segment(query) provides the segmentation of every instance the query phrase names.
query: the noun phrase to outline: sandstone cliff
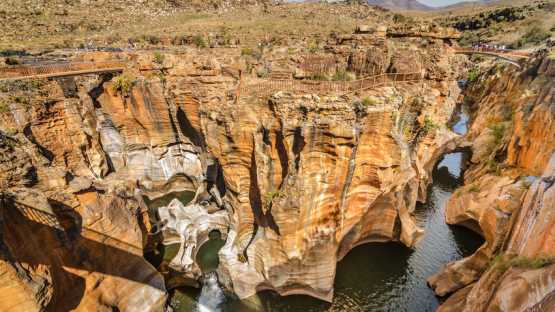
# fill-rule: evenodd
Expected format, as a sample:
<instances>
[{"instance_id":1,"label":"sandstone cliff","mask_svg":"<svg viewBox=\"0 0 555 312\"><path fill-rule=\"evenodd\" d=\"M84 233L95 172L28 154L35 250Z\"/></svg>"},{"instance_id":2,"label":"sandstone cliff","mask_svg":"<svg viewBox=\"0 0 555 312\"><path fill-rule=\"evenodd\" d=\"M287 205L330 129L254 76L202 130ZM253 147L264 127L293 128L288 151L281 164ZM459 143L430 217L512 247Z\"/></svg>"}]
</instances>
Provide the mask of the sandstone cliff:
<instances>
[{"instance_id":1,"label":"sandstone cliff","mask_svg":"<svg viewBox=\"0 0 555 312\"><path fill-rule=\"evenodd\" d=\"M446 218L448 223L466 226L482 234L486 242L474 255L449 265L428 280L438 295L446 295L458 290L439 310L444 311L523 311L527 309L550 310L552 290L550 286L553 251L550 246L550 216L554 206L552 189L553 161L555 146L555 113L553 95L553 60L545 56L541 56L529 62L524 70L499 66L491 69L479 78L468 91L475 111L472 126L462 145L470 146L473 153L471 166L465 176L466 186L456 192L447 205Z\"/></svg>"}]
</instances>

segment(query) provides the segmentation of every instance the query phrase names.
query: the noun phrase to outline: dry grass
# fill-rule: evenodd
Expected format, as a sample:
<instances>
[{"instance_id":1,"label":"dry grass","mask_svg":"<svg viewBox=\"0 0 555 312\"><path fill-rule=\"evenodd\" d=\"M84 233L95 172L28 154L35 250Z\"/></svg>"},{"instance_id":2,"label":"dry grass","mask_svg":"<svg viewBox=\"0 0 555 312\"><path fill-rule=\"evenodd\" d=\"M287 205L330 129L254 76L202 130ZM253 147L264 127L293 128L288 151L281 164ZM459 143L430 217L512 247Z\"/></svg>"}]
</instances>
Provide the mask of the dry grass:
<instances>
[{"instance_id":1,"label":"dry grass","mask_svg":"<svg viewBox=\"0 0 555 312\"><path fill-rule=\"evenodd\" d=\"M173 38L203 36L208 47L215 37L234 38L229 42L239 40L243 46L253 46L263 40L275 40L287 43L306 40L307 37L318 38L326 38L331 32L350 33L358 24L392 24L396 14L369 6L314 3L292 3L274 6L249 6L225 10L193 10L189 7L173 6L167 0L158 0L146 1L139 6L133 0L113 0L83 4L77 1L67 4L67 0L52 0L40 2L33 0L0 0L0 24L4 25L1 31L0 42L0 50L10 50L42 48L110 47L123 47L142 48L156 43L164 45L170 44ZM533 15L525 20L512 23L497 23L494 28L484 30L484 36L498 42L513 42L521 36L527 24L536 23L549 29L555 25L555 15L550 11L544 10ZM419 19L453 18L477 13L489 9L502 7L498 4L494 6L463 8L430 12L407 12L411 17ZM193 6L211 6L217 2L231 2L239 0L217 0L207 1L196 0L187 2ZM522 4L525 0L517 0L514 4Z\"/></svg>"},{"instance_id":2,"label":"dry grass","mask_svg":"<svg viewBox=\"0 0 555 312\"><path fill-rule=\"evenodd\" d=\"M390 18L392 14L386 14L372 7L355 5L331 5L312 3L314 4L290 4L270 7L266 10L261 6L252 6L223 12L191 12L191 10L162 10L158 13L140 12L129 15L126 10L104 8L72 11L68 9L67 15L42 14L36 15L23 15L16 10L6 14L6 25L14 28L4 28L4 35L0 37L0 49L13 49L55 47L78 47L92 43L98 46L116 46L120 47L129 45L129 38L133 38L134 45L149 45L144 38L150 36L163 40L179 35L187 35L192 36L200 34L208 38L210 34L224 34L239 38L243 42L257 41L270 37L282 37L292 41L304 36L327 36L331 31L344 32L351 32L356 25L363 23L373 23ZM22 17L15 21L7 22L12 13ZM0 12L0 23L3 16Z\"/></svg>"}]
</instances>

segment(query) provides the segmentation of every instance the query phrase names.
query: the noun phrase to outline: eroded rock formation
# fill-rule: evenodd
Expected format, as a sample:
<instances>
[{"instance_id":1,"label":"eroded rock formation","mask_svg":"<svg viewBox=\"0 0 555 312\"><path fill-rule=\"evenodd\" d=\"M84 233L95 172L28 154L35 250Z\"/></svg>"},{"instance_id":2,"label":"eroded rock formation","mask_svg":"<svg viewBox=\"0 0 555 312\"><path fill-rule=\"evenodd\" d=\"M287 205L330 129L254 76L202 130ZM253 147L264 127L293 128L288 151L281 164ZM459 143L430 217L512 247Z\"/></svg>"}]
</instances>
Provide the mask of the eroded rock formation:
<instances>
[{"instance_id":1,"label":"eroded rock formation","mask_svg":"<svg viewBox=\"0 0 555 312\"><path fill-rule=\"evenodd\" d=\"M469 91L469 95L473 98L474 120L466 139L462 144L471 146L473 152L472 165L465 176L466 186L455 193L448 203L446 217L448 223L466 226L482 234L486 242L474 255L448 265L440 272L428 280L439 296L458 291L440 307L440 311L522 311L533 308L547 311L553 308L551 282L553 275L551 262L553 251L550 246L550 237L551 212L554 207L552 190L553 161L555 146L555 111L553 96L553 59L541 56L527 63L527 68L521 71L499 66L482 75Z\"/></svg>"},{"instance_id":2,"label":"eroded rock formation","mask_svg":"<svg viewBox=\"0 0 555 312\"><path fill-rule=\"evenodd\" d=\"M167 54L160 63L147 53L123 53L111 55L129 60L125 75L132 78L128 89L122 81L104 76L80 77L13 90L14 94L31 99L27 105L12 104L2 115L2 147L7 151L0 165L11 173L2 177L9 204L6 219L21 210L12 198L18 188L30 187L47 201L55 200L81 222L67 224L60 233L82 233L75 236L51 241L62 245L60 252L73 256L88 228L136 247L124 249L134 256L142 254L151 226L141 194L153 198L177 190L197 191L195 200L185 207L176 200L158 211L166 242L178 237L182 248L170 266L194 280L201 276L194 258L210 230L219 229L228 238L220 254L219 278L227 289L243 299L263 289L272 289L282 294L303 293L327 300L332 300L336 263L357 245L369 242L399 241L408 246L416 244L423 231L414 224L413 211L417 200L424 201L432 167L445 151L454 147L455 135L445 125L451 118L459 92L455 79L459 57L452 55L440 40L412 38L400 45L394 38L387 45L382 37L375 46L391 49L392 55L361 67L360 75L369 74L377 68L403 74L403 70L421 70L422 80L389 84L338 95L283 91L266 98L252 93L238 94L238 87L250 81L248 68L264 65L256 60L246 60L236 55ZM162 310L165 292L161 278L141 256L123 273L134 269L137 277L117 276L103 288L89 288L89 278L79 300L75 298L78 309L95 306ZM48 272L64 272L66 267L48 262L45 271L30 270L27 286L32 289L28 297L43 289L55 289L64 283L54 279L50 282ZM109 282L112 272L104 272L101 267L111 261L125 263L125 257L109 260L87 252L84 261L101 266L88 268L92 275ZM370 58L360 45L356 51L347 43L329 55L348 67L348 60L355 52ZM60 300L57 292L41 291L41 300L30 300L28 304L51 305ZM149 294L148 301L133 302L118 290L135 289ZM102 54L84 56L89 60L108 57ZM298 59L290 58L287 67L298 66ZM7 249L16 248L8 239ZM102 241L110 247L110 238Z\"/></svg>"}]
</instances>

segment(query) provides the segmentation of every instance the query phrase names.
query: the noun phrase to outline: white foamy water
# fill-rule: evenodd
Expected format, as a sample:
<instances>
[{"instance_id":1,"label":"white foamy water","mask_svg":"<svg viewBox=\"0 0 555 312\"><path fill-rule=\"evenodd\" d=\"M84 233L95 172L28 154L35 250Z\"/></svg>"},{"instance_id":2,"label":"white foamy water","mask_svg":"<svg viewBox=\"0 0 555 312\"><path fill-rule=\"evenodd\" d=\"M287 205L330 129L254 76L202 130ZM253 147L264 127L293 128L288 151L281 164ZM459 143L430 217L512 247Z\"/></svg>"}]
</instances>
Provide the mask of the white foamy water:
<instances>
[{"instance_id":1,"label":"white foamy water","mask_svg":"<svg viewBox=\"0 0 555 312\"><path fill-rule=\"evenodd\" d=\"M215 272L209 272L205 274L205 275L201 292L198 302L197 307L197 312L217 312L221 311L220 306L223 302L225 298L223 292L219 286L217 276Z\"/></svg>"}]
</instances>

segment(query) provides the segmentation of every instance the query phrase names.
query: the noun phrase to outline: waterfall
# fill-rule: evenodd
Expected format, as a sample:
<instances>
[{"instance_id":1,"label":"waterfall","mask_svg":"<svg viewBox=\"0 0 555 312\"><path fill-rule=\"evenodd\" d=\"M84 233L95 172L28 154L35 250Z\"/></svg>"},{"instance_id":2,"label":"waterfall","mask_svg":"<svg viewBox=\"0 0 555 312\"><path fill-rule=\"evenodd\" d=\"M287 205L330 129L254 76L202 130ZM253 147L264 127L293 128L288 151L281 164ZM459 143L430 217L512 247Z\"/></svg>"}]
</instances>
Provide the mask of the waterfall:
<instances>
[{"instance_id":1,"label":"waterfall","mask_svg":"<svg viewBox=\"0 0 555 312\"><path fill-rule=\"evenodd\" d=\"M217 274L214 272L209 272L204 274L203 285L197 306L197 312L213 312L222 311L219 307L223 302L225 298L223 292L219 286L218 281Z\"/></svg>"}]
</instances>

